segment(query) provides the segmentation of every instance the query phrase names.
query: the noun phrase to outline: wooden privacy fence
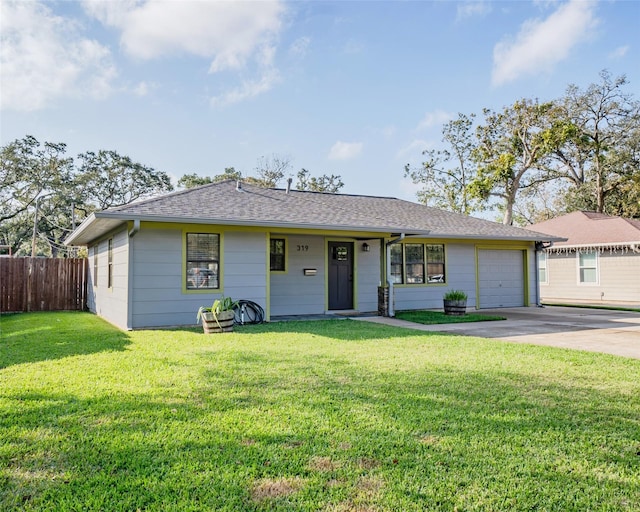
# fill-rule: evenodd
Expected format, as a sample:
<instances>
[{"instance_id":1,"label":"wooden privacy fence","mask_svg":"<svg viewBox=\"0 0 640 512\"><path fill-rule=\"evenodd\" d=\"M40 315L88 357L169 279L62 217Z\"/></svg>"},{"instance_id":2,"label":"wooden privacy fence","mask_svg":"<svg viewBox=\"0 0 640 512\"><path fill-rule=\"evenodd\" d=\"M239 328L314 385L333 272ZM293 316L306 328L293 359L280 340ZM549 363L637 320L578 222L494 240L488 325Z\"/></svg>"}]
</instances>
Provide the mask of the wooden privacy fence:
<instances>
[{"instance_id":1,"label":"wooden privacy fence","mask_svg":"<svg viewBox=\"0 0 640 512\"><path fill-rule=\"evenodd\" d=\"M88 268L86 259L74 258L14 258L0 257L0 313L11 312L45 311L62 310L86 310L87 296L87 284Z\"/></svg>"}]
</instances>

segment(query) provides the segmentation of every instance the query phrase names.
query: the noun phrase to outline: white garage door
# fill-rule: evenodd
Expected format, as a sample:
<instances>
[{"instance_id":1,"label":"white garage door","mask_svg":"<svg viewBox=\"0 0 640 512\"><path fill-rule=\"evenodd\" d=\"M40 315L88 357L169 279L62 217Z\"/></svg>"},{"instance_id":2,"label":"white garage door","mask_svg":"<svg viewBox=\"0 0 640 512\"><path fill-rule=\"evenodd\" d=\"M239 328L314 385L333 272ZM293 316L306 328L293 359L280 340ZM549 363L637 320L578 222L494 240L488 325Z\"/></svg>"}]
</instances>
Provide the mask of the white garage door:
<instances>
[{"instance_id":1,"label":"white garage door","mask_svg":"<svg viewBox=\"0 0 640 512\"><path fill-rule=\"evenodd\" d=\"M479 308L517 307L525 305L524 288L523 251L519 250L478 250L479 291Z\"/></svg>"}]
</instances>

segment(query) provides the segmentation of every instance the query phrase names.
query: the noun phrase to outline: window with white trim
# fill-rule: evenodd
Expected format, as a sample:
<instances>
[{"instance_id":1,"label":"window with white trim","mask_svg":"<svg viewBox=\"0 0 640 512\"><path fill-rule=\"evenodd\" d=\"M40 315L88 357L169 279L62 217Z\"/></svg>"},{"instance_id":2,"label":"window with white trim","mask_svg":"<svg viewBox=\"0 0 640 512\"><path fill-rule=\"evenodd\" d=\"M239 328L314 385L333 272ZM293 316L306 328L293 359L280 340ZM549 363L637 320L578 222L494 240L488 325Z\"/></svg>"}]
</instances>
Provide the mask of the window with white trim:
<instances>
[{"instance_id":1,"label":"window with white trim","mask_svg":"<svg viewBox=\"0 0 640 512\"><path fill-rule=\"evenodd\" d=\"M108 240L108 269L107 276L108 274L107 283L107 287L112 289L113 285L113 237Z\"/></svg>"},{"instance_id":2,"label":"window with white trim","mask_svg":"<svg viewBox=\"0 0 640 512\"><path fill-rule=\"evenodd\" d=\"M598 282L597 256L597 252L586 252L578 251L579 273L579 283L584 284L594 284Z\"/></svg>"},{"instance_id":3,"label":"window with white trim","mask_svg":"<svg viewBox=\"0 0 640 512\"><path fill-rule=\"evenodd\" d=\"M538 273L539 283L548 283L547 266L547 253L543 251L538 253Z\"/></svg>"},{"instance_id":4,"label":"window with white trim","mask_svg":"<svg viewBox=\"0 0 640 512\"><path fill-rule=\"evenodd\" d=\"M219 272L220 234L204 233L186 233L186 288L190 290L201 289L218 289L220 280Z\"/></svg>"},{"instance_id":5,"label":"window with white trim","mask_svg":"<svg viewBox=\"0 0 640 512\"><path fill-rule=\"evenodd\" d=\"M97 288L98 282L98 245L97 245L93 247L93 286Z\"/></svg>"}]
</instances>

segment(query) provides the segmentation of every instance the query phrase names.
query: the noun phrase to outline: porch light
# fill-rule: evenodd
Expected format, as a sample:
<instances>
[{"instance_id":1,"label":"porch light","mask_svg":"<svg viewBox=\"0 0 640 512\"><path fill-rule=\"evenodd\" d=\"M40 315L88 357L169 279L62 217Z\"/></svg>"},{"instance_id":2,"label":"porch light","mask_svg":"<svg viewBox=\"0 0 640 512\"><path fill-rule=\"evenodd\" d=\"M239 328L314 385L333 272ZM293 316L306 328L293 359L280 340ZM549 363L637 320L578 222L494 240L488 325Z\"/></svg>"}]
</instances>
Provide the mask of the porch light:
<instances>
[{"instance_id":1,"label":"porch light","mask_svg":"<svg viewBox=\"0 0 640 512\"><path fill-rule=\"evenodd\" d=\"M369 252L370 248L369 244L367 244L366 242L362 244L362 251L365 252Z\"/></svg>"}]
</instances>

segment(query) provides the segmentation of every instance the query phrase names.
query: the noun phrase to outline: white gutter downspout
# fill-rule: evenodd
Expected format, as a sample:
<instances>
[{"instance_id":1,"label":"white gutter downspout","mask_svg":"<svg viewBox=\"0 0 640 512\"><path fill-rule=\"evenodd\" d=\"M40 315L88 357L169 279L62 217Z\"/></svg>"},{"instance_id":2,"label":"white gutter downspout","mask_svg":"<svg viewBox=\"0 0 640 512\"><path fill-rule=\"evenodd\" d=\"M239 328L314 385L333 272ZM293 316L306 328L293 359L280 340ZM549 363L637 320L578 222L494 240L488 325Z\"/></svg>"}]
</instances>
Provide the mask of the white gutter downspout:
<instances>
[{"instance_id":1,"label":"white gutter downspout","mask_svg":"<svg viewBox=\"0 0 640 512\"><path fill-rule=\"evenodd\" d=\"M129 232L128 234L130 238L133 238L135 235L140 229L140 220L138 219L134 219L134 223L133 227Z\"/></svg>"},{"instance_id":2,"label":"white gutter downspout","mask_svg":"<svg viewBox=\"0 0 640 512\"><path fill-rule=\"evenodd\" d=\"M133 242L129 240L127 248L128 254L127 288L127 330L133 330L133 303L132 299L133 295L133 280L132 275L133 263ZM134 219L132 229L127 232L130 240L137 234L140 229L140 219Z\"/></svg>"},{"instance_id":3,"label":"white gutter downspout","mask_svg":"<svg viewBox=\"0 0 640 512\"><path fill-rule=\"evenodd\" d=\"M394 285L392 281L391 268L391 246L400 242L405 239L405 233L401 233L399 237L390 241L386 243L386 272L387 284L389 289L388 308L388 313L389 317L395 317L394 302Z\"/></svg>"},{"instance_id":4,"label":"white gutter downspout","mask_svg":"<svg viewBox=\"0 0 640 512\"><path fill-rule=\"evenodd\" d=\"M544 307L541 303L540 291L539 270L539 253L543 250L552 247L553 242L549 242L546 246L544 242L535 242L535 272L536 288L536 307ZM548 265L548 259L547 262Z\"/></svg>"}]
</instances>

